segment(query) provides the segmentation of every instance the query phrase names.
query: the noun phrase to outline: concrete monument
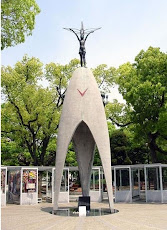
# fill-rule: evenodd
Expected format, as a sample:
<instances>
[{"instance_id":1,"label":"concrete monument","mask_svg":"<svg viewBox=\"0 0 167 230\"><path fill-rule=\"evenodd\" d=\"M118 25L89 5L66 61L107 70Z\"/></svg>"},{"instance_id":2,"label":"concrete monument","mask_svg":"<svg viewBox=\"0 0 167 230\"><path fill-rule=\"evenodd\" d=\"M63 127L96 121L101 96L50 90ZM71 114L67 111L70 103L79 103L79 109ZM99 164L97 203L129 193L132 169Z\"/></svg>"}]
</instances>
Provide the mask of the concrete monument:
<instances>
[{"instance_id":1,"label":"concrete monument","mask_svg":"<svg viewBox=\"0 0 167 230\"><path fill-rule=\"evenodd\" d=\"M58 210L58 201L61 183L61 181L66 155L70 141L73 140L75 152L76 152L77 159L80 177L82 190L82 194L85 198L89 196L90 184L91 171L93 163L94 155L95 145L97 145L101 159L106 181L108 191L109 203L111 209L113 209L112 179L111 174L111 160L110 147L107 123L103 104L100 92L97 85L96 81L90 69L84 67L83 66L74 71L65 95L59 126L58 135L56 157L55 183L54 204L54 210ZM84 61L85 64L85 55L81 59L81 66ZM82 24L81 31L83 28ZM89 32L87 36L91 33Z\"/></svg>"},{"instance_id":2,"label":"concrete monument","mask_svg":"<svg viewBox=\"0 0 167 230\"><path fill-rule=\"evenodd\" d=\"M112 182L111 173L111 159L109 138L107 125L104 108L100 92L94 77L92 73L88 68L80 67L74 72L67 90L64 101L58 132L58 136L56 158L55 183L54 211L58 209L58 198L60 189L61 181L66 155L70 141L73 140L77 158L79 170L83 196L88 196L89 194L90 178L94 155L95 144L97 145L101 159L105 175L108 192L110 208L113 208Z\"/></svg>"}]
</instances>

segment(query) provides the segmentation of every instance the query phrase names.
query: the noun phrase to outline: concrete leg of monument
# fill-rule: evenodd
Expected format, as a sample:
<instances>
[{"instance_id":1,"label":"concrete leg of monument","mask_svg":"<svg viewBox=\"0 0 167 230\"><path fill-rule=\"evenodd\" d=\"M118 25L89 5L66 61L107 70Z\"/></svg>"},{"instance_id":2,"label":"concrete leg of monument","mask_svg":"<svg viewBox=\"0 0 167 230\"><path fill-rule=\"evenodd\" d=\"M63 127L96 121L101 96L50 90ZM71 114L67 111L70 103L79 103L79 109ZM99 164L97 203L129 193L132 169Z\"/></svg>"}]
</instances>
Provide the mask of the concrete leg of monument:
<instances>
[{"instance_id":1,"label":"concrete leg of monument","mask_svg":"<svg viewBox=\"0 0 167 230\"><path fill-rule=\"evenodd\" d=\"M64 163L65 165L65 160L69 144L78 124L78 123L77 119L74 123L70 123L68 133L67 130L67 126L65 122L60 122L60 126L59 127L57 145L56 158L56 162L55 167L56 165L54 179L54 202L53 210L57 210L58 208L58 202L60 190L61 185L61 181L63 173Z\"/></svg>"},{"instance_id":2,"label":"concrete leg of monument","mask_svg":"<svg viewBox=\"0 0 167 230\"><path fill-rule=\"evenodd\" d=\"M93 163L95 146L95 142L93 137L88 127L85 122L81 122L77 128L75 132L73 137L74 149L76 153L78 165L79 172L82 190L82 195L85 196L89 196L90 184L91 172Z\"/></svg>"}]
</instances>

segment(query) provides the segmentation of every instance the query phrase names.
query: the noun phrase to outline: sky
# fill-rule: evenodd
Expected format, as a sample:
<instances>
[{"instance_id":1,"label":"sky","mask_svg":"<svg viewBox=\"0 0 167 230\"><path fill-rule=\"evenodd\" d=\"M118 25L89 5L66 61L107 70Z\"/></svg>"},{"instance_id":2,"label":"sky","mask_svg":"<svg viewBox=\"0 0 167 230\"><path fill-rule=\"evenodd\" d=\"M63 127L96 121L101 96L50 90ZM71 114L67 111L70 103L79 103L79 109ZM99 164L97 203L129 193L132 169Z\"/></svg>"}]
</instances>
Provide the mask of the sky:
<instances>
[{"instance_id":1,"label":"sky","mask_svg":"<svg viewBox=\"0 0 167 230\"><path fill-rule=\"evenodd\" d=\"M129 61L133 62L135 57L140 51L142 49L146 50L149 46L160 47L161 51L167 52L167 0L60 0L36 0L42 12L36 17L35 29L33 31L32 36L26 38L25 42L14 47L10 47L2 51L1 56L1 63L6 66L9 65L13 66L16 62L22 60L22 58L26 53L29 57L33 56L38 58L45 64L52 62L63 64L67 63L74 58L78 58L79 44L77 39L74 34L63 29L64 27L69 28L80 28L82 20L84 23L84 28L92 28L103 27L89 36L86 42L86 57L87 67L94 68L100 64L107 64L109 68L112 66L117 67ZM118 100L122 100L115 87L112 91L112 97L118 97Z\"/></svg>"}]
</instances>

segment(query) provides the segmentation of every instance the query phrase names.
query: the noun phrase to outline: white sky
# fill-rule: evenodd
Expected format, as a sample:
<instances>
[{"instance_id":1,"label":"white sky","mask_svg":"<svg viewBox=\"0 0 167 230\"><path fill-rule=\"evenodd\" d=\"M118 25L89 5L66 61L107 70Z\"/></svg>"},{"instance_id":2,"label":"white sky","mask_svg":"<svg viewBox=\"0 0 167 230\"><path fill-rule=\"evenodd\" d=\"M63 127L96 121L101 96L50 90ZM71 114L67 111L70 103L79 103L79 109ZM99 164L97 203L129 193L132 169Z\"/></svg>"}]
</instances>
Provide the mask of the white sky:
<instances>
[{"instance_id":1,"label":"white sky","mask_svg":"<svg viewBox=\"0 0 167 230\"><path fill-rule=\"evenodd\" d=\"M64 0L60 1L56 0L36 0L42 12L36 17L36 24L32 36L27 38L25 43L5 49L2 53L2 65L13 65L18 61L20 61L25 54L39 58L44 64L54 62L64 64L68 63L72 58L79 58L78 52L79 48L78 42L74 34L62 29L64 27L79 28L82 20L85 28L92 28L101 27L103 28L90 35L86 43L86 58L88 67L95 67L100 64L105 64L116 67L128 61L132 62L141 49L146 50L149 46L160 47L163 52L167 52L167 0L93 0ZM122 100L116 89L113 89L109 99L116 98Z\"/></svg>"}]
</instances>

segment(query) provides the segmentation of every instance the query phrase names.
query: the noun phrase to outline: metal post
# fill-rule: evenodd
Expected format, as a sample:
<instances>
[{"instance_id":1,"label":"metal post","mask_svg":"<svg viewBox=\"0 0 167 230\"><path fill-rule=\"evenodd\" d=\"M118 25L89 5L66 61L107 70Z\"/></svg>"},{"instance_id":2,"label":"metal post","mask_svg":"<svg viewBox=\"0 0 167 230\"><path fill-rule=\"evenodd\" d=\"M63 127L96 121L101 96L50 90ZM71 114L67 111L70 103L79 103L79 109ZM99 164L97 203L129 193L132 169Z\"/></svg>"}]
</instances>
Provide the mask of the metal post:
<instances>
[{"instance_id":1,"label":"metal post","mask_svg":"<svg viewBox=\"0 0 167 230\"><path fill-rule=\"evenodd\" d=\"M20 174L20 205L22 205L22 181L23 173L23 169L21 167Z\"/></svg>"},{"instance_id":2,"label":"metal post","mask_svg":"<svg viewBox=\"0 0 167 230\"><path fill-rule=\"evenodd\" d=\"M103 200L103 169L100 169L100 181L101 179L100 183L100 187L99 187L101 191L101 200Z\"/></svg>"},{"instance_id":3,"label":"metal post","mask_svg":"<svg viewBox=\"0 0 167 230\"><path fill-rule=\"evenodd\" d=\"M102 177L102 201L104 197L103 194L104 196L103 191L104 187L103 186L103 182L104 178L103 173L103 169L102 171L102 175L101 173Z\"/></svg>"},{"instance_id":4,"label":"metal post","mask_svg":"<svg viewBox=\"0 0 167 230\"><path fill-rule=\"evenodd\" d=\"M156 168L156 178L157 190L161 189L160 188L159 180L158 173L158 168Z\"/></svg>"},{"instance_id":5,"label":"metal post","mask_svg":"<svg viewBox=\"0 0 167 230\"><path fill-rule=\"evenodd\" d=\"M37 197L36 195L37 199L37 205L38 203L38 168L36 168L36 189Z\"/></svg>"},{"instance_id":6,"label":"metal post","mask_svg":"<svg viewBox=\"0 0 167 230\"><path fill-rule=\"evenodd\" d=\"M55 168L52 168L52 204L54 204L54 194L55 190L54 186L55 174Z\"/></svg>"},{"instance_id":7,"label":"metal post","mask_svg":"<svg viewBox=\"0 0 167 230\"><path fill-rule=\"evenodd\" d=\"M122 171L123 170L119 169L120 179L120 192L122 189Z\"/></svg>"},{"instance_id":8,"label":"metal post","mask_svg":"<svg viewBox=\"0 0 167 230\"><path fill-rule=\"evenodd\" d=\"M144 170L145 180L145 190L146 202L146 204L148 199L147 194L147 170L146 166L144 166Z\"/></svg>"},{"instance_id":9,"label":"metal post","mask_svg":"<svg viewBox=\"0 0 167 230\"><path fill-rule=\"evenodd\" d=\"M140 196L140 169L138 169L138 182L139 194L139 198Z\"/></svg>"},{"instance_id":10,"label":"metal post","mask_svg":"<svg viewBox=\"0 0 167 230\"><path fill-rule=\"evenodd\" d=\"M131 201L129 202L132 202L132 181L131 168L129 166L129 181L130 187Z\"/></svg>"},{"instance_id":11,"label":"metal post","mask_svg":"<svg viewBox=\"0 0 167 230\"><path fill-rule=\"evenodd\" d=\"M101 197L101 191L100 186L101 182L100 173L100 168L98 169L99 177L99 197Z\"/></svg>"},{"instance_id":12,"label":"metal post","mask_svg":"<svg viewBox=\"0 0 167 230\"><path fill-rule=\"evenodd\" d=\"M131 173L131 181L132 189L130 187L130 190L132 190L132 197L133 197L134 185L134 170L132 168ZM130 171L129 170L129 175L130 175ZM130 178L129 176L129 181L130 179ZM129 182L129 184L130 184L130 183Z\"/></svg>"},{"instance_id":13,"label":"metal post","mask_svg":"<svg viewBox=\"0 0 167 230\"><path fill-rule=\"evenodd\" d=\"M67 187L68 191L68 204L69 202L69 167L67 170L68 176L67 174L68 178L67 176L68 180L67 183L68 185L68 189Z\"/></svg>"},{"instance_id":14,"label":"metal post","mask_svg":"<svg viewBox=\"0 0 167 230\"><path fill-rule=\"evenodd\" d=\"M48 171L46 171L46 196L48 196Z\"/></svg>"},{"instance_id":15,"label":"metal post","mask_svg":"<svg viewBox=\"0 0 167 230\"><path fill-rule=\"evenodd\" d=\"M93 174L93 189L95 192L95 173L94 169L92 170Z\"/></svg>"},{"instance_id":16,"label":"metal post","mask_svg":"<svg viewBox=\"0 0 167 230\"><path fill-rule=\"evenodd\" d=\"M161 203L163 203L163 189L162 176L162 166L159 166L159 170L160 182L161 198Z\"/></svg>"},{"instance_id":17,"label":"metal post","mask_svg":"<svg viewBox=\"0 0 167 230\"><path fill-rule=\"evenodd\" d=\"M9 185L10 187L9 182L11 172L9 168L8 175L8 191L7 202L7 204L10 199L9 190Z\"/></svg>"},{"instance_id":18,"label":"metal post","mask_svg":"<svg viewBox=\"0 0 167 230\"><path fill-rule=\"evenodd\" d=\"M7 166L6 168L5 172L6 170L5 177L5 206L7 201L6 200L7 195L6 197L7 191L6 192L7 186Z\"/></svg>"},{"instance_id":19,"label":"metal post","mask_svg":"<svg viewBox=\"0 0 167 230\"><path fill-rule=\"evenodd\" d=\"M115 203L116 201L116 189L117 191L116 187L117 183L116 185L116 168L114 166L114 180L115 190L114 188L115 192Z\"/></svg>"},{"instance_id":20,"label":"metal post","mask_svg":"<svg viewBox=\"0 0 167 230\"><path fill-rule=\"evenodd\" d=\"M65 173L64 174L65 186L65 191L63 192L66 192L66 185L67 187L66 179L67 177L66 172L66 168L64 171Z\"/></svg>"}]
</instances>

